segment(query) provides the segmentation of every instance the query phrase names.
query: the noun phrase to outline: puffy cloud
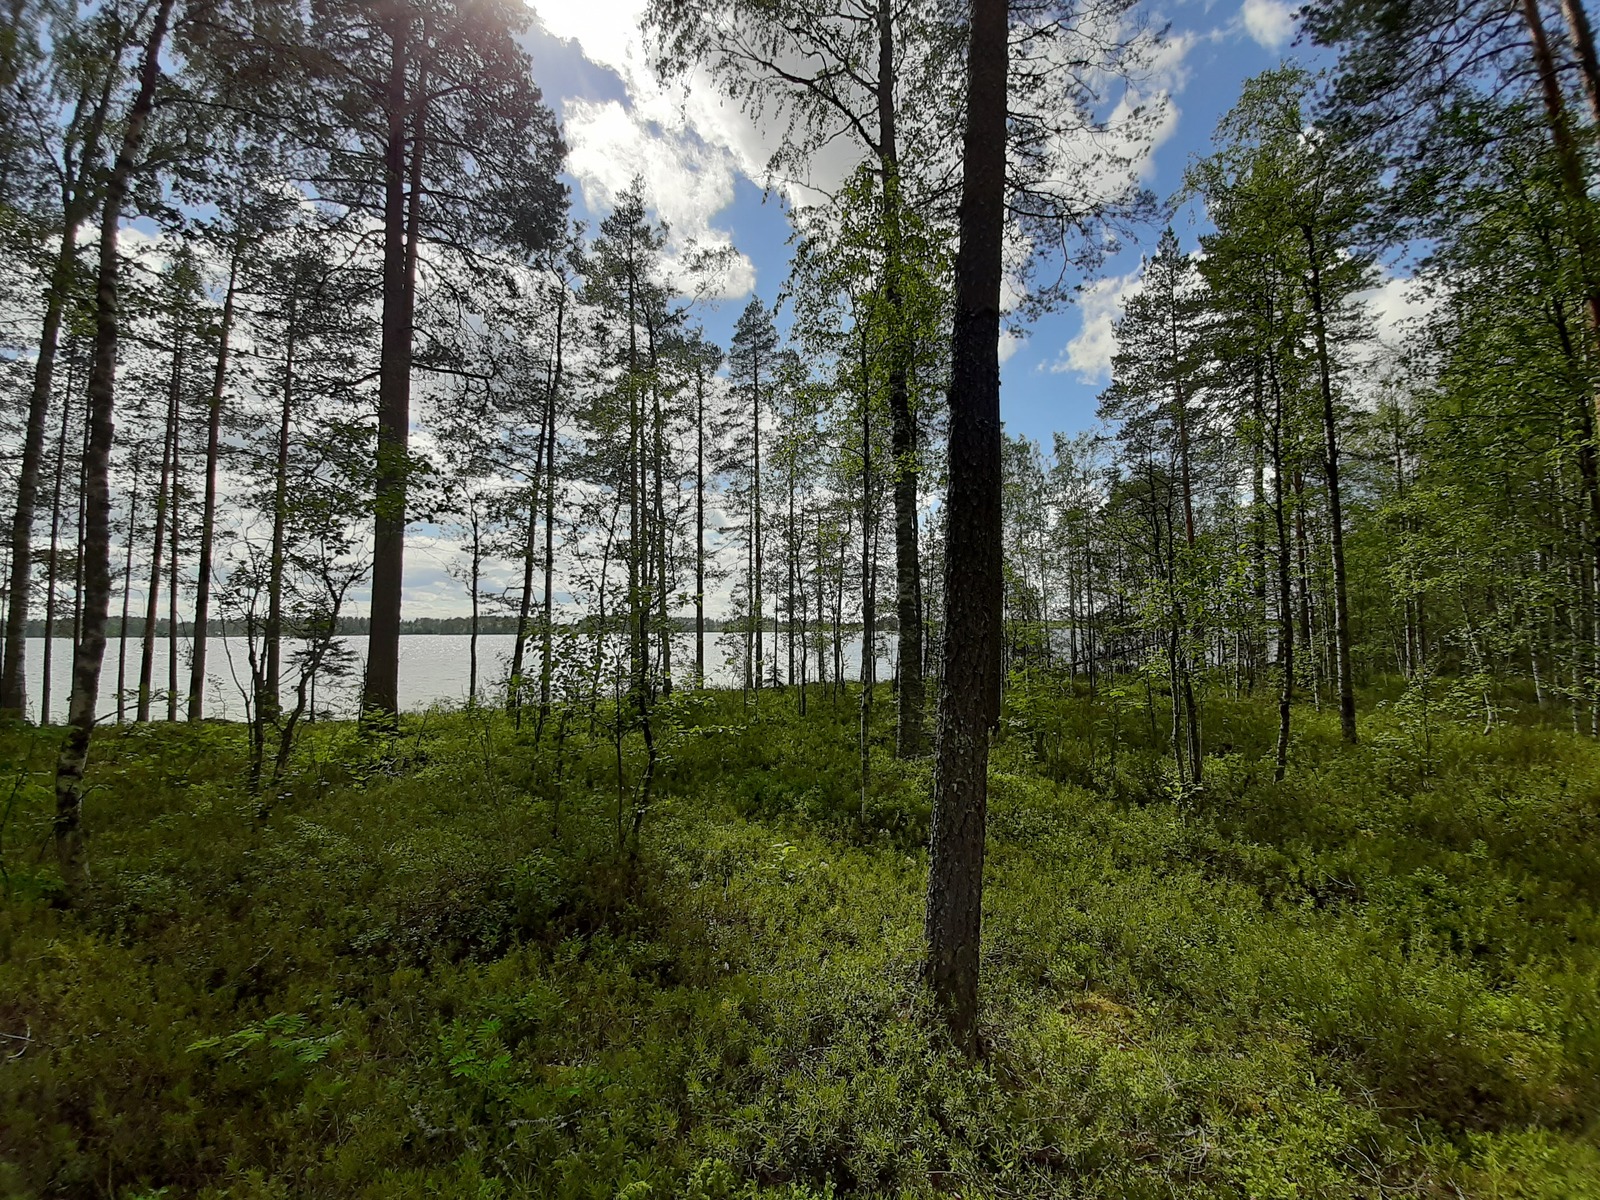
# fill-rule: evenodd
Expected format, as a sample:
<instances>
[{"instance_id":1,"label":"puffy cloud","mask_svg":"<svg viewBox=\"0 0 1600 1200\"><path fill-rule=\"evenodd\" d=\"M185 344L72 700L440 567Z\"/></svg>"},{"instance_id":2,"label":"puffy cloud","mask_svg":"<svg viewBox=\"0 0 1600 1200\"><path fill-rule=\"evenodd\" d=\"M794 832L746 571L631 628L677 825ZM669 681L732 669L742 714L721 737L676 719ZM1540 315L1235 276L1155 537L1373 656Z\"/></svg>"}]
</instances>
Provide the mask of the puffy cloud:
<instances>
[{"instance_id":1,"label":"puffy cloud","mask_svg":"<svg viewBox=\"0 0 1600 1200\"><path fill-rule=\"evenodd\" d=\"M713 220L734 201L737 173L755 178L766 155L758 133L740 111L727 104L707 80L691 79L685 87L663 87L647 62L640 25L644 9L640 0L595 0L578 6L567 0L535 0L534 7L543 28L552 35L575 44L588 61L614 73L626 87L628 104L568 97L561 103L569 148L568 171L576 178L590 211L606 211L637 174L647 180L648 201L671 228L671 253L680 260L691 243L702 249L732 249L732 237ZM733 300L749 293L755 285L754 265L737 251L714 294Z\"/></svg>"},{"instance_id":2,"label":"puffy cloud","mask_svg":"<svg viewBox=\"0 0 1600 1200\"><path fill-rule=\"evenodd\" d=\"M1085 290L1077 307L1080 318L1080 332L1068 342L1061 355L1048 369L1054 373L1074 372L1082 382L1092 384L1109 382L1111 375L1112 359L1118 349L1114 325L1127 299L1142 289L1142 268L1137 268L1125 275L1108 277L1097 281Z\"/></svg>"},{"instance_id":3,"label":"puffy cloud","mask_svg":"<svg viewBox=\"0 0 1600 1200\"><path fill-rule=\"evenodd\" d=\"M729 98L701 67L691 70L686 78L664 85L649 64L641 27L646 5L644 0L597 0L579 5L571 0L530 0L543 28L553 36L576 43L588 61L613 72L624 83L629 99L629 111L639 122L656 127L659 136L678 137L691 135L729 155L735 168L753 181L765 179L767 165L782 136L782 121L759 123ZM846 138L840 144L827 146L812 165L817 186L836 187L856 165L858 156ZM803 182L783 187L790 199L799 202L811 194Z\"/></svg>"},{"instance_id":4,"label":"puffy cloud","mask_svg":"<svg viewBox=\"0 0 1600 1200\"><path fill-rule=\"evenodd\" d=\"M1268 50L1278 50L1294 36L1296 24L1293 8L1282 0L1245 0L1239 13L1245 30L1253 40Z\"/></svg>"},{"instance_id":5,"label":"puffy cloud","mask_svg":"<svg viewBox=\"0 0 1600 1200\"><path fill-rule=\"evenodd\" d=\"M1372 317L1374 329L1380 342L1387 346L1395 346L1401 342L1410 326L1433 309L1435 301L1434 297L1421 293L1411 278L1388 275L1380 285L1362 294L1359 298L1366 306Z\"/></svg>"},{"instance_id":6,"label":"puffy cloud","mask_svg":"<svg viewBox=\"0 0 1600 1200\"><path fill-rule=\"evenodd\" d=\"M649 201L670 228L671 249L680 259L690 242L703 249L731 248L731 236L712 226L713 218L734 201L735 169L731 154L683 131L672 137L615 101L595 102L573 99L564 102L566 133L570 148L568 169L582 187L585 204L593 211L609 210L636 175L646 180ZM756 282L753 264L741 253L736 254L716 293L731 300L748 294Z\"/></svg>"}]
</instances>

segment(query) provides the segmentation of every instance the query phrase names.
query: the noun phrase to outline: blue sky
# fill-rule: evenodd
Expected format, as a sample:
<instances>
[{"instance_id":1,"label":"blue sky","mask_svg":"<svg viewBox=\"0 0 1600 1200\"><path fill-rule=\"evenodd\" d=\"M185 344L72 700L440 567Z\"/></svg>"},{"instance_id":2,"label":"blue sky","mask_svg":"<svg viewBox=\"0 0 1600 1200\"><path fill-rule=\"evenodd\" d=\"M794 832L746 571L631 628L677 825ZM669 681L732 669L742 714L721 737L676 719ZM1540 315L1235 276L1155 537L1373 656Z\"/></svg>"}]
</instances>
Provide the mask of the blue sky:
<instances>
[{"instance_id":1,"label":"blue sky","mask_svg":"<svg viewBox=\"0 0 1600 1200\"><path fill-rule=\"evenodd\" d=\"M636 172L646 177L660 212L681 240L732 245L742 254L745 266L730 279L726 297L701 316L710 333L724 341L751 288L770 303L787 273L789 227L780 196L764 196L758 183L772 134L724 102L701 80L680 89L663 89L648 69L637 29L642 0L532 0L540 26L529 38L539 84L567 131L576 212L594 221L609 211L610 200ZM1216 121L1232 104L1244 79L1290 56L1309 62L1309 48L1294 45L1293 9L1279 0L1180 0L1176 3L1141 5L1137 15L1153 26L1170 26L1170 40L1152 89L1165 89L1174 110L1143 166L1144 184L1164 199L1178 187L1187 161L1205 152ZM1074 432L1093 424L1097 395L1108 379L1112 322L1123 294L1137 284L1141 245L1153 245L1160 227L1143 231L1088 280L1075 302L1034 322L1009 350L1002 371L1002 406L1008 429L1048 442L1053 431ZM1181 239L1191 247L1200 231L1194 213L1180 212L1174 222Z\"/></svg>"},{"instance_id":2,"label":"blue sky","mask_svg":"<svg viewBox=\"0 0 1600 1200\"><path fill-rule=\"evenodd\" d=\"M790 228L780 195L764 195L760 182L777 134L746 117L703 78L667 88L646 62L639 22L646 0L531 0L538 24L526 37L539 85L564 127L575 215L593 224L609 212L614 198L638 175L645 179L659 217L671 225L670 255L694 245L733 247L739 255L718 300L703 306L697 317L722 345L752 292L771 304L787 276ZM1144 185L1164 199L1177 188L1190 158L1206 151L1216 120L1234 103L1244 79L1291 56L1309 64L1307 48L1296 46L1292 6L1284 0L1143 0L1134 15L1150 27L1169 26L1170 38L1140 96L1168 95L1172 110L1141 169ZM1162 228L1144 229L1083 286L1074 302L1034 323L1025 337L1003 344L1002 407L1008 429L1049 444L1054 431L1074 432L1093 426L1098 395L1109 380L1113 322L1123 296L1138 286L1141 245L1153 246ZM446 569L461 556L451 531L414 525L408 534L405 615L459 615L466 605L461 586ZM856 165L853 149L845 148L814 168L818 178L839 180ZM1200 230L1192 213L1181 213L1174 223L1185 245L1193 248ZM490 575L510 579L511 566L489 563ZM1397 314L1403 309L1397 294L1381 298ZM720 613L725 597L718 595L710 607Z\"/></svg>"}]
</instances>

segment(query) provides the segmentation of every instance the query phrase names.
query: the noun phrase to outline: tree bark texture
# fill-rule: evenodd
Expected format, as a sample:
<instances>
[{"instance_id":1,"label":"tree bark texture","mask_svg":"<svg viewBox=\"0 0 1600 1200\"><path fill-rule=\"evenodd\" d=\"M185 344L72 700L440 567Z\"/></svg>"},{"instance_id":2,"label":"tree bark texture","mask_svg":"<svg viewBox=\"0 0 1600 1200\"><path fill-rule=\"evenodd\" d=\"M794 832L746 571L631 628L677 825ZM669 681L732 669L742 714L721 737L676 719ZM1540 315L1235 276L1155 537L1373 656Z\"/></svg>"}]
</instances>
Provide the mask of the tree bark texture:
<instances>
[{"instance_id":1,"label":"tree bark texture","mask_svg":"<svg viewBox=\"0 0 1600 1200\"><path fill-rule=\"evenodd\" d=\"M928 953L925 978L958 1046L971 1055L977 1053L977 1002L989 742L999 718L1002 584L1002 475L998 347L1004 225L1008 0L973 0L968 57L968 89L951 366L944 635L935 761L930 862L925 924Z\"/></svg>"},{"instance_id":2,"label":"tree bark texture","mask_svg":"<svg viewBox=\"0 0 1600 1200\"><path fill-rule=\"evenodd\" d=\"M407 84L411 37L407 13L390 17L391 67L385 98L388 120L384 161L384 217L381 337L378 392L377 469L374 508L374 539L368 647L362 709L380 721L392 720L398 709L398 666L406 516L415 271L420 173L426 130L426 108L410 113ZM416 136L408 137L408 123Z\"/></svg>"}]
</instances>

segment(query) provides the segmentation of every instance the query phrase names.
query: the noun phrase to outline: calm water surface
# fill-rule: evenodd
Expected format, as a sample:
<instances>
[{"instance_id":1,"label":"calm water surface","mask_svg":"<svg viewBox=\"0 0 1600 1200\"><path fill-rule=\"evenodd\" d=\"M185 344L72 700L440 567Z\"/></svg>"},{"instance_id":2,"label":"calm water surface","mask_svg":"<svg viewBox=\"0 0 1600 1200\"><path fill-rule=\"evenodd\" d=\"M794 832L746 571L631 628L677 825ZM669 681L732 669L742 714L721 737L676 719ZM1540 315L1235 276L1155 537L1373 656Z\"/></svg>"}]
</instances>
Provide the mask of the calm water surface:
<instances>
[{"instance_id":1,"label":"calm water surface","mask_svg":"<svg viewBox=\"0 0 1600 1200\"><path fill-rule=\"evenodd\" d=\"M456 635L409 635L400 637L399 679L401 708L417 712L435 703L462 704L467 698L470 675L469 637ZM246 718L245 699L250 675L245 641L241 638L209 638L205 716L238 720ZM505 677L515 640L512 634L479 637L479 696L488 696ZM65 719L70 683L72 648L70 638L53 638L50 719L59 722ZM316 707L338 716L354 717L360 679L359 667L345 680L317 680ZM108 641L102 673L98 711L104 719L116 719L120 643L115 637ZM721 634L706 634L707 681L719 687L737 684L729 647ZM42 708L45 638L27 639L27 669L30 694L30 715L37 718ZM152 717L165 718L168 680L168 638L154 638ZM138 637L126 641L126 714L132 718L143 644ZM179 716L186 714L191 642L186 638L178 638ZM683 678L693 666L693 634L673 637L674 672ZM846 640L844 654L847 677L858 678L860 667L860 638ZM367 638L359 636L340 639L364 662ZM878 678L889 679L893 669L892 655L880 652ZM285 666L284 692L289 694L297 682ZM787 670L787 646L780 641L780 667ZM891 637L884 649L893 649Z\"/></svg>"}]
</instances>

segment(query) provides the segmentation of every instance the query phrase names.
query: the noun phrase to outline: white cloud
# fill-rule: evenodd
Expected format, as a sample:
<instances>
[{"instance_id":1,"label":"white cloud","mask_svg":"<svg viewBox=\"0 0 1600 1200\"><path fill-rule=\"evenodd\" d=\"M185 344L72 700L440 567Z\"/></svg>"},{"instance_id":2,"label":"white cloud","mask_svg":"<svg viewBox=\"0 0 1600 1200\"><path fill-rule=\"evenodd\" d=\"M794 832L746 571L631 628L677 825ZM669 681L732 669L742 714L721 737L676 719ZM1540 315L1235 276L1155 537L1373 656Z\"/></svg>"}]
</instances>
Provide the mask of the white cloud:
<instances>
[{"instance_id":1,"label":"white cloud","mask_svg":"<svg viewBox=\"0 0 1600 1200\"><path fill-rule=\"evenodd\" d=\"M1020 332L1013 330L1003 330L999 336L998 351L999 361L1002 365L1007 362L1021 346L1024 339Z\"/></svg>"},{"instance_id":2,"label":"white cloud","mask_svg":"<svg viewBox=\"0 0 1600 1200\"><path fill-rule=\"evenodd\" d=\"M1293 8L1282 0L1244 0L1240 13L1245 30L1253 40L1268 50L1276 50L1282 47L1295 35L1296 23Z\"/></svg>"},{"instance_id":3,"label":"white cloud","mask_svg":"<svg viewBox=\"0 0 1600 1200\"><path fill-rule=\"evenodd\" d=\"M703 249L732 248L731 235L715 226L715 218L733 203L737 173L756 179L768 153L752 123L735 107L728 105L708 80L693 78L683 87L664 87L647 61L640 25L645 6L638 0L532 0L539 21L550 35L575 43L589 62L615 73L627 90L628 104L571 97L563 101L564 130L570 149L568 171L577 179L590 210L607 210L636 173L646 179L649 203L671 227L671 252L680 257L691 242ZM738 253L716 292L721 299L736 299L749 293L755 285L755 267L745 255Z\"/></svg>"},{"instance_id":4,"label":"white cloud","mask_svg":"<svg viewBox=\"0 0 1600 1200\"><path fill-rule=\"evenodd\" d=\"M1379 286L1359 296L1370 312L1378 339L1385 346L1397 346L1403 339L1410 326L1433 310L1436 297L1420 292L1411 278L1388 276Z\"/></svg>"},{"instance_id":5,"label":"white cloud","mask_svg":"<svg viewBox=\"0 0 1600 1200\"><path fill-rule=\"evenodd\" d=\"M1136 294L1142 287L1142 268L1136 268L1125 275L1108 277L1097 281L1085 290L1077 306L1080 319L1080 332L1068 342L1061 355L1048 369L1053 373L1074 372L1082 382L1090 384L1110 381L1112 360L1118 348L1114 326L1128 297Z\"/></svg>"},{"instance_id":6,"label":"white cloud","mask_svg":"<svg viewBox=\"0 0 1600 1200\"><path fill-rule=\"evenodd\" d=\"M712 146L683 130L672 136L616 101L593 102L571 98L564 103L565 129L570 149L567 168L578 181L590 211L609 210L636 175L646 180L647 198L670 229L670 250L679 258L691 242L703 249L732 247L730 234L713 226L713 218L734 201L736 168L727 149ZM749 293L755 285L755 266L739 252L715 292L720 298L736 299Z\"/></svg>"}]
</instances>

